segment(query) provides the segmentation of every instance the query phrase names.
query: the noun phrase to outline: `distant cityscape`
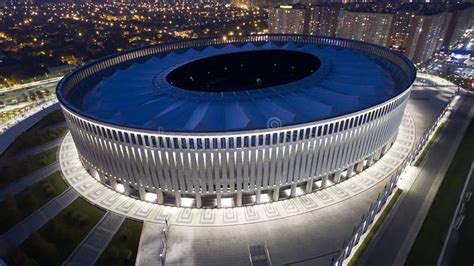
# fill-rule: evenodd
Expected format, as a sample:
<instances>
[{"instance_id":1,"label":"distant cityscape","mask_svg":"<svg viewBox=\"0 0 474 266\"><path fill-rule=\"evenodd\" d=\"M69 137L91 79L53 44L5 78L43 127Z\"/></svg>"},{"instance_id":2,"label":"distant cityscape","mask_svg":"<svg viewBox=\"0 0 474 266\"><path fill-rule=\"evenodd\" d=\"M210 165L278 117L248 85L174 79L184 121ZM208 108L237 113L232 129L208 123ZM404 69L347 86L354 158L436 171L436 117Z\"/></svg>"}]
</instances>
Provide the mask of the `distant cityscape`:
<instances>
[{"instance_id":1,"label":"distant cityscape","mask_svg":"<svg viewBox=\"0 0 474 266\"><path fill-rule=\"evenodd\" d=\"M180 39L213 36L251 35L268 33L283 34L302 34L344 38L374 43L401 52L425 70L447 75L453 74L467 84L473 76L472 70L473 32L469 30L474 26L474 3L450 3L442 0L431 3L408 3L404 1L389 1L366 3L351 1L304 1L289 4L282 1L256 0L206 1L67 1L58 4L53 1L4 1L0 9L0 86L9 86L28 81L32 78L63 74L93 59L128 49Z\"/></svg>"}]
</instances>

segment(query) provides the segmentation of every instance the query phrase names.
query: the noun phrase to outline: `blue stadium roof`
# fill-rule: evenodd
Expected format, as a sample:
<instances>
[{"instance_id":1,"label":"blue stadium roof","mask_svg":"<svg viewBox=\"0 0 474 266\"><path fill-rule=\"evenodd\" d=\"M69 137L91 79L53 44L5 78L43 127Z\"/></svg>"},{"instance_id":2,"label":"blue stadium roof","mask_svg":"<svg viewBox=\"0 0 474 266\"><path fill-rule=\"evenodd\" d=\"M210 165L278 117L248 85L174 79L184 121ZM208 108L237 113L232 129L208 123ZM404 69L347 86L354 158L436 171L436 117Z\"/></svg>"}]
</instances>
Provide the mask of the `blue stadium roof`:
<instances>
[{"instance_id":1,"label":"blue stadium roof","mask_svg":"<svg viewBox=\"0 0 474 266\"><path fill-rule=\"evenodd\" d=\"M267 128L269 121L277 120L283 126L306 123L330 118L358 111L380 103L398 94L407 87L407 81L400 68L387 60L352 49L329 46L316 46L311 44L267 42L263 44L248 43L237 46L232 44L216 47L212 46L196 49L192 48L182 51L158 55L124 64L97 74L72 90L66 97L75 109L89 117L117 125L152 130L161 130L175 132L222 132L260 129ZM317 56L321 62L319 69L305 78L286 84L259 89L224 92L209 92L186 90L171 85L166 79L167 74L179 66L191 61L215 55L245 51L263 50L282 49L304 52Z\"/></svg>"}]
</instances>

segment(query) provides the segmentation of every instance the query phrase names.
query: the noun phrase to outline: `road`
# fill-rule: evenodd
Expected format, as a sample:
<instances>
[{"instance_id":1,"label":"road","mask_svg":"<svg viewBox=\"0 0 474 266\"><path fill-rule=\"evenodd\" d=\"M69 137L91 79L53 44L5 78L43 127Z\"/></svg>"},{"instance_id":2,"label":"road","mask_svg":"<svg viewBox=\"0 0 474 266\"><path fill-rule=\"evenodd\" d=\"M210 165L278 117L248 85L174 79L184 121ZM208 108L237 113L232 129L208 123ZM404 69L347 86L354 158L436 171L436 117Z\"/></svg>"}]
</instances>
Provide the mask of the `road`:
<instances>
[{"instance_id":1,"label":"road","mask_svg":"<svg viewBox=\"0 0 474 266\"><path fill-rule=\"evenodd\" d=\"M400 265L404 263L419 230L421 226L419 223L420 219L425 217L429 208L432 203L426 201L427 197L434 198L439 186L450 163L448 154L453 154L459 144L453 146L453 139L457 136L464 133L464 128L466 118L471 110L474 99L474 94L463 93L458 109L452 114L446 127L432 147L425 158L420 171L409 191L403 196L391 215L390 218L384 225L377 236L371 243L368 248L359 261L358 265ZM419 218L420 213L425 215Z\"/></svg>"},{"instance_id":2,"label":"road","mask_svg":"<svg viewBox=\"0 0 474 266\"><path fill-rule=\"evenodd\" d=\"M34 82L17 85L10 87L0 89L0 93L10 92L18 90L26 89L27 88L39 86L43 86L54 85L58 83L63 77L61 76L62 77L58 77Z\"/></svg>"}]
</instances>

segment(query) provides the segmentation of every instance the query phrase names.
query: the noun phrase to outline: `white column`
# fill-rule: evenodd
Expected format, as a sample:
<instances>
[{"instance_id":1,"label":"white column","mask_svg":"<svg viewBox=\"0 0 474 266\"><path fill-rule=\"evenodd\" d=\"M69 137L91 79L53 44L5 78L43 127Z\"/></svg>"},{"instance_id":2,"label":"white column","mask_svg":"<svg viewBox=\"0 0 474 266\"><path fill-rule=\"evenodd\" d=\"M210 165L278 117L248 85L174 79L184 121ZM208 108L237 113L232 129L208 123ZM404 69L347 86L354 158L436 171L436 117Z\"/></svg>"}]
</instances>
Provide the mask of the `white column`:
<instances>
[{"instance_id":1,"label":"white column","mask_svg":"<svg viewBox=\"0 0 474 266\"><path fill-rule=\"evenodd\" d=\"M145 188L141 187L138 187L139 194L139 198L142 200L145 200L145 195L146 193Z\"/></svg>"},{"instance_id":2,"label":"white column","mask_svg":"<svg viewBox=\"0 0 474 266\"><path fill-rule=\"evenodd\" d=\"M296 183L293 183L291 186L291 190L290 197L296 197L296 187L297 187Z\"/></svg>"},{"instance_id":3,"label":"white column","mask_svg":"<svg viewBox=\"0 0 474 266\"><path fill-rule=\"evenodd\" d=\"M260 204L261 200L261 192L260 187L256 192L256 204Z\"/></svg>"},{"instance_id":4,"label":"white column","mask_svg":"<svg viewBox=\"0 0 474 266\"><path fill-rule=\"evenodd\" d=\"M160 190L158 189L156 190L157 198L156 202L159 204L163 204L163 192Z\"/></svg>"},{"instance_id":5,"label":"white column","mask_svg":"<svg viewBox=\"0 0 474 266\"><path fill-rule=\"evenodd\" d=\"M380 149L376 151L374 155L374 161L378 161L380 159L381 155L381 149Z\"/></svg>"},{"instance_id":6,"label":"white column","mask_svg":"<svg viewBox=\"0 0 474 266\"><path fill-rule=\"evenodd\" d=\"M236 197L236 205L237 207L241 207L242 205L242 191L238 191Z\"/></svg>"},{"instance_id":7,"label":"white column","mask_svg":"<svg viewBox=\"0 0 474 266\"><path fill-rule=\"evenodd\" d=\"M175 195L176 205L177 207L181 207L181 193L179 191L175 191Z\"/></svg>"},{"instance_id":8,"label":"white column","mask_svg":"<svg viewBox=\"0 0 474 266\"><path fill-rule=\"evenodd\" d=\"M221 208L222 204L221 203L222 199L221 198L221 193L218 192L216 195L217 203L217 207L220 208Z\"/></svg>"},{"instance_id":9,"label":"white column","mask_svg":"<svg viewBox=\"0 0 474 266\"><path fill-rule=\"evenodd\" d=\"M280 188L281 187L277 186L273 189L273 194L272 199L273 197L273 201L277 201L279 200L279 196Z\"/></svg>"},{"instance_id":10,"label":"white column","mask_svg":"<svg viewBox=\"0 0 474 266\"><path fill-rule=\"evenodd\" d=\"M358 173L360 173L363 169L364 165L364 161L361 161L357 163L355 167L355 171Z\"/></svg>"},{"instance_id":11,"label":"white column","mask_svg":"<svg viewBox=\"0 0 474 266\"><path fill-rule=\"evenodd\" d=\"M354 165L350 165L347 169L346 179L351 178L353 176L354 172Z\"/></svg>"},{"instance_id":12,"label":"white column","mask_svg":"<svg viewBox=\"0 0 474 266\"><path fill-rule=\"evenodd\" d=\"M334 183L339 183L341 180L341 173L342 172L338 171L334 173L334 180L333 178Z\"/></svg>"},{"instance_id":13,"label":"white column","mask_svg":"<svg viewBox=\"0 0 474 266\"><path fill-rule=\"evenodd\" d=\"M322 177L321 186L321 188L326 188L327 186L328 176L326 175Z\"/></svg>"},{"instance_id":14,"label":"white column","mask_svg":"<svg viewBox=\"0 0 474 266\"><path fill-rule=\"evenodd\" d=\"M373 165L374 161L374 155L371 155L367 160L367 167L369 167Z\"/></svg>"},{"instance_id":15,"label":"white column","mask_svg":"<svg viewBox=\"0 0 474 266\"><path fill-rule=\"evenodd\" d=\"M312 191L313 186L313 182L312 180L308 180L306 183L306 190L305 188L306 193L311 193Z\"/></svg>"},{"instance_id":16,"label":"white column","mask_svg":"<svg viewBox=\"0 0 474 266\"><path fill-rule=\"evenodd\" d=\"M196 193L195 196L196 209L197 208L201 208L202 206L202 202L201 195L200 193Z\"/></svg>"}]
</instances>

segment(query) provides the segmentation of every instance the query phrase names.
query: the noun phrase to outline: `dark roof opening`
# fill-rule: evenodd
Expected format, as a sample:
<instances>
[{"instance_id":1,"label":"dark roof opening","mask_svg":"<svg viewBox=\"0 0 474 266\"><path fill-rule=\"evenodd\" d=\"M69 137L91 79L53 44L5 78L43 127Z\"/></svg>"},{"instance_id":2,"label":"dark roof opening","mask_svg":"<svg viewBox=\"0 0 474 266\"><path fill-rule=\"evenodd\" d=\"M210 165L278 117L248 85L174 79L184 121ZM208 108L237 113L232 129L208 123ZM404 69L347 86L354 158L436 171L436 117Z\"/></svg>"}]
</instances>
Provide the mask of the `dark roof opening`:
<instances>
[{"instance_id":1,"label":"dark roof opening","mask_svg":"<svg viewBox=\"0 0 474 266\"><path fill-rule=\"evenodd\" d=\"M311 54L302 52L285 50L261 50L259 51L251 51L223 54L193 61L179 67L173 70L167 75L166 80L171 84L179 88L197 91L220 92L239 91L257 89L289 83L298 80L303 79L319 69L321 61L317 57Z\"/></svg>"}]
</instances>

